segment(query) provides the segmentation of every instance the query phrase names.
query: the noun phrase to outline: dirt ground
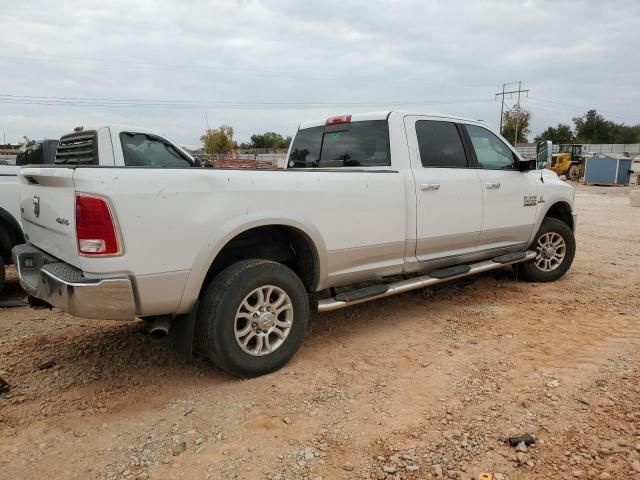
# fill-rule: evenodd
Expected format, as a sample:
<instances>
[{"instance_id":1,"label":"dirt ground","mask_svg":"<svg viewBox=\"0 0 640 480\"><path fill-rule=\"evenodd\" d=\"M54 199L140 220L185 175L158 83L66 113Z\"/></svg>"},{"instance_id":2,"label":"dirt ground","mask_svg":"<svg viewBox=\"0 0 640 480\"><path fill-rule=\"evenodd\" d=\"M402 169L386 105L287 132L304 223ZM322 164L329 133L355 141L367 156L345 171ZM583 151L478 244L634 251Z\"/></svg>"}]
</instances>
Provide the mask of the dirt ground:
<instances>
[{"instance_id":1,"label":"dirt ground","mask_svg":"<svg viewBox=\"0 0 640 480\"><path fill-rule=\"evenodd\" d=\"M153 343L140 324L81 320L55 311L15 307L0 310L0 374L12 387L8 393L0 394L0 479L368 479L477 478L486 471L495 479L640 479L640 208L629 207L628 189L578 186L577 209L579 216L576 259L569 273L557 283L533 284L517 281L509 270L457 282L443 288L416 292L328 314L313 314L310 336L290 365L271 375L245 381L228 377L200 358L187 364L179 360L166 343ZM536 443L522 452L503 443L506 436L535 434ZM14 274L5 296L20 296Z\"/></svg>"}]
</instances>

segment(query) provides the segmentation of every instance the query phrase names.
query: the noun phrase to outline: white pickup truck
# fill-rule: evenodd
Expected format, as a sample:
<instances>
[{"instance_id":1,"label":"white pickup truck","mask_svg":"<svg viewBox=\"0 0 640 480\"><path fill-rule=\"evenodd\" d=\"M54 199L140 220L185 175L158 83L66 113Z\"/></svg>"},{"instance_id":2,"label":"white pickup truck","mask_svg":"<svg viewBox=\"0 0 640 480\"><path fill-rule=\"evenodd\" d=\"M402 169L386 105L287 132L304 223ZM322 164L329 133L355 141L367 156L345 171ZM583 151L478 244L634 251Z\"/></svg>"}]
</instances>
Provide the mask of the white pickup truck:
<instances>
[{"instance_id":1,"label":"white pickup truck","mask_svg":"<svg viewBox=\"0 0 640 480\"><path fill-rule=\"evenodd\" d=\"M19 167L6 165L0 165L0 292L2 292L5 282L5 265L12 264L12 256L11 251L14 246L25 242L21 226L21 217L19 207L20 200L19 183L17 175L19 171Z\"/></svg>"},{"instance_id":2,"label":"white pickup truck","mask_svg":"<svg viewBox=\"0 0 640 480\"><path fill-rule=\"evenodd\" d=\"M334 117L301 125L290 147L286 170L229 170L190 168L193 162L169 139L147 132L111 127L76 132L61 139L57 158L82 160L49 168L25 168L20 172L23 223L28 243L13 249L21 284L34 299L81 317L128 320L140 317L149 321L154 332L165 332L171 327L178 350L188 357L193 344L217 365L233 375L251 377L279 369L296 353L307 331L310 308L327 311L518 263L520 276L532 281L553 281L569 269L575 253L574 189L544 167L551 154L550 144L539 144L538 160L524 160L503 138L480 122L460 118L395 112L384 112ZM104 156L114 163L110 169L91 165Z\"/></svg>"}]
</instances>

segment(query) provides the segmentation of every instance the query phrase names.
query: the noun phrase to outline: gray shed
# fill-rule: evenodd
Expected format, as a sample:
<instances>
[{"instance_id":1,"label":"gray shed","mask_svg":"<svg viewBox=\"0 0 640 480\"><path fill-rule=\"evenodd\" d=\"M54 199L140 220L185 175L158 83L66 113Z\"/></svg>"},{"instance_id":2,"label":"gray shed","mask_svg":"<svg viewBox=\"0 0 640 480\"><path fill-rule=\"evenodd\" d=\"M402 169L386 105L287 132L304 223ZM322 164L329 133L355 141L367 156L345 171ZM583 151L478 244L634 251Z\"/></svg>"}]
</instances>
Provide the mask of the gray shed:
<instances>
[{"instance_id":1,"label":"gray shed","mask_svg":"<svg viewBox=\"0 0 640 480\"><path fill-rule=\"evenodd\" d=\"M630 181L632 159L628 156L612 153L602 153L588 158L587 157L584 172L584 180L587 184L610 185L628 185Z\"/></svg>"}]
</instances>

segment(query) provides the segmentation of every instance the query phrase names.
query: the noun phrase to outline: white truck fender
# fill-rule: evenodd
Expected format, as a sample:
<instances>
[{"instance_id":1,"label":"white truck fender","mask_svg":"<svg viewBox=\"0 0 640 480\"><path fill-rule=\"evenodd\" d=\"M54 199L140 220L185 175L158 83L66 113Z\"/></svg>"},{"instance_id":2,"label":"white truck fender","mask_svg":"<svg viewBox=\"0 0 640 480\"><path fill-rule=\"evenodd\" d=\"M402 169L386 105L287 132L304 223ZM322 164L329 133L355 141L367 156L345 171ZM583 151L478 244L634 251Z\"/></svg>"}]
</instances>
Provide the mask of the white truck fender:
<instances>
[{"instance_id":1,"label":"white truck fender","mask_svg":"<svg viewBox=\"0 0 640 480\"><path fill-rule=\"evenodd\" d=\"M566 195L559 193L558 193L543 197L544 203L539 203L538 208L539 208L536 222L532 231L528 245L532 244L539 229L544 219L552 207L560 203L565 203L569 209L570 213L573 213L571 206L573 202L571 198L567 198ZM575 225L573 225L573 229L575 230Z\"/></svg>"},{"instance_id":2,"label":"white truck fender","mask_svg":"<svg viewBox=\"0 0 640 480\"><path fill-rule=\"evenodd\" d=\"M218 228L213 237L209 238L195 257L194 263L187 279L177 313L181 314L190 312L198 297L209 269L216 257L229 241L238 235L253 228L264 226L283 226L295 228L305 235L309 240L315 252L316 277L312 286L312 290L321 289L326 280L328 263L326 246L319 231L308 219L292 217L291 212L277 211L259 211L250 213L246 216L237 217Z\"/></svg>"}]
</instances>

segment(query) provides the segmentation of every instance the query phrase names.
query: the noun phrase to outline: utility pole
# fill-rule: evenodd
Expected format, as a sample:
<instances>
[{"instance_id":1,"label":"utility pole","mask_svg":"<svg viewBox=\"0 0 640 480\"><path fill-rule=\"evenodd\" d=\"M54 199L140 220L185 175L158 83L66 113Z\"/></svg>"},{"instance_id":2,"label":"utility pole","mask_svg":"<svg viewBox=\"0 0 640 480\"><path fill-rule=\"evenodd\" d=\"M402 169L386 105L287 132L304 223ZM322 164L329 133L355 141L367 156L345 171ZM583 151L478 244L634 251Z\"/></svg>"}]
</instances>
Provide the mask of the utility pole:
<instances>
[{"instance_id":1,"label":"utility pole","mask_svg":"<svg viewBox=\"0 0 640 480\"><path fill-rule=\"evenodd\" d=\"M500 134L502 134L503 122L505 103L505 96L509 95L511 99L513 94L517 94L517 103L510 107L510 109L507 105L507 110L510 111L517 107L519 111L521 96L522 93L526 93L528 97L528 89L522 90L522 81L517 82L505 83L502 87L502 91L495 94L496 100L499 95L501 98L501 104L500 127ZM506 87L518 84L518 90L505 91ZM517 142L518 123L518 119L516 116L516 131L514 141L514 147Z\"/></svg>"},{"instance_id":2,"label":"utility pole","mask_svg":"<svg viewBox=\"0 0 640 480\"><path fill-rule=\"evenodd\" d=\"M505 89L505 85L504 83L502 87L501 100L501 106L500 121L500 125L499 132L502 136L503 113L504 109L504 101ZM498 95L497 93L496 96Z\"/></svg>"},{"instance_id":3,"label":"utility pole","mask_svg":"<svg viewBox=\"0 0 640 480\"><path fill-rule=\"evenodd\" d=\"M520 109L519 110L520 104L520 103L521 81L519 81L518 84L518 98L517 102L518 110L516 117L516 123L514 141L514 146L517 146L518 130L519 113Z\"/></svg>"}]
</instances>

